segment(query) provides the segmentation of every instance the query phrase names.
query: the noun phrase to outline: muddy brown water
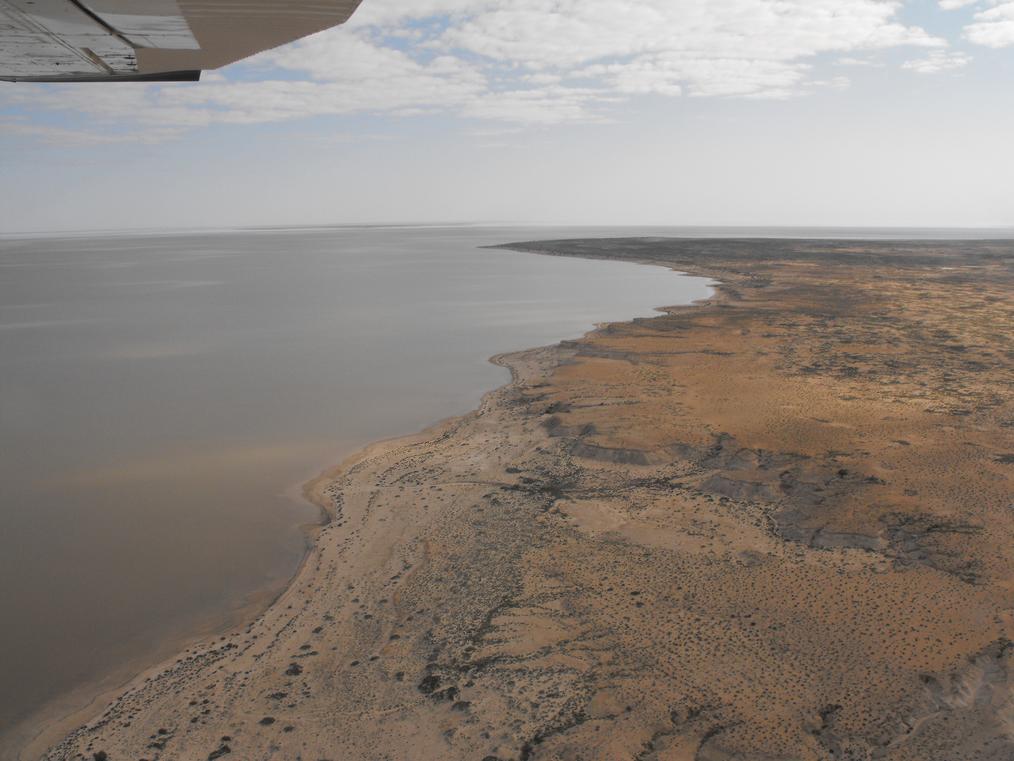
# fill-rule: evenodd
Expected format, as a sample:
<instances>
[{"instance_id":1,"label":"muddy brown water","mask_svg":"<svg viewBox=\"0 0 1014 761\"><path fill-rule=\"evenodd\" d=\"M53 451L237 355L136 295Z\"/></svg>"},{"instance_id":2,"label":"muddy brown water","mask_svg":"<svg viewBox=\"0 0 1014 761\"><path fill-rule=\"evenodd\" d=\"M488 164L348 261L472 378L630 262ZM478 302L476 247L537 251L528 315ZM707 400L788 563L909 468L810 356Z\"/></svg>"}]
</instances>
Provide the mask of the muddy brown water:
<instances>
[{"instance_id":1,"label":"muddy brown water","mask_svg":"<svg viewBox=\"0 0 1014 761\"><path fill-rule=\"evenodd\" d=\"M705 281L650 267L479 249L481 245L536 238L577 236L591 231L509 228L346 228L330 229L0 239L0 736L6 758L35 728L173 651L188 639L226 626L262 607L296 570L306 543L303 527L319 519L315 508L299 499L299 484L371 440L410 432L475 406L482 393L506 381L506 371L487 362L490 355L578 336L598 322L651 314L658 305L688 303L710 293Z\"/></svg>"}]
</instances>

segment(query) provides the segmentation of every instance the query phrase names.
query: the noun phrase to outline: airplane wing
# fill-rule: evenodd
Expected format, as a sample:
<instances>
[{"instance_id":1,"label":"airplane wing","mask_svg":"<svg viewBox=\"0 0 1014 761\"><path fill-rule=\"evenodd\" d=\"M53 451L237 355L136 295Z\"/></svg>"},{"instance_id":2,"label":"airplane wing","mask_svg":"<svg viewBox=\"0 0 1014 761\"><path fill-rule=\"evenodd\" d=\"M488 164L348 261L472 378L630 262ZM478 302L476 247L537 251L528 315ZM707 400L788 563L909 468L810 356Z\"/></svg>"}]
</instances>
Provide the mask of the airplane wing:
<instances>
[{"instance_id":1,"label":"airplane wing","mask_svg":"<svg viewBox=\"0 0 1014 761\"><path fill-rule=\"evenodd\" d=\"M360 0L0 0L0 80L45 82L82 81L197 81L202 70L213 69L345 22L359 5Z\"/></svg>"}]
</instances>

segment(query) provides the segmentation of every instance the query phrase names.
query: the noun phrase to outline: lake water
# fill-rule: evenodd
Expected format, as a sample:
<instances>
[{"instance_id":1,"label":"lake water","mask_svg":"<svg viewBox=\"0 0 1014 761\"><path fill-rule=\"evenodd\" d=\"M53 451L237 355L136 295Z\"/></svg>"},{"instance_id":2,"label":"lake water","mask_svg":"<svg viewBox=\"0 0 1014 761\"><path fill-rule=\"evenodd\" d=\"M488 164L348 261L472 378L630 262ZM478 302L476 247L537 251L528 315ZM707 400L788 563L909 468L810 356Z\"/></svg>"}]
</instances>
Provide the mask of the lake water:
<instances>
[{"instance_id":1,"label":"lake water","mask_svg":"<svg viewBox=\"0 0 1014 761\"><path fill-rule=\"evenodd\" d=\"M276 231L0 239L0 705L0 739L9 749L40 723L38 711L79 708L88 696L171 654L186 640L249 616L291 577L304 551L303 525L318 520L317 510L298 498L298 485L371 440L407 433L474 407L482 393L508 380L507 371L486 362L491 354L577 337L598 322L651 314L655 306L686 303L709 295L707 283L653 267L479 249L483 245L526 239L603 234L602 230L455 228L346 228Z\"/></svg>"}]
</instances>

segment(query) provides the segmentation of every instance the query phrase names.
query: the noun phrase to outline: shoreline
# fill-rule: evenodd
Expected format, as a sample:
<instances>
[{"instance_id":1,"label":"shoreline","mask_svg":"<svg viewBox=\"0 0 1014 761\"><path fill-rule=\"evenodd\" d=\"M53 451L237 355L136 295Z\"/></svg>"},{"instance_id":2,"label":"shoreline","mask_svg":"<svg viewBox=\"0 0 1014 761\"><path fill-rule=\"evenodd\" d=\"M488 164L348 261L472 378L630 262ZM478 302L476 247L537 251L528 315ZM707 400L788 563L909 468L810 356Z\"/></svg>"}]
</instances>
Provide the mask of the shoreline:
<instances>
[{"instance_id":1,"label":"shoreline","mask_svg":"<svg viewBox=\"0 0 1014 761\"><path fill-rule=\"evenodd\" d=\"M319 509L320 521L313 523L303 523L296 525L304 541L304 549L296 568L285 578L247 595L225 623L202 626L196 632L183 637L162 649L162 655L148 660L139 669L126 663L113 675L96 682L82 684L59 696L14 726L9 746L13 754L12 761L34 761L43 757L50 748L91 718L97 715L120 695L138 683L161 671L181 654L215 639L235 635L260 618L294 586L304 571L321 532L335 518L322 488L341 472L345 465L375 446L393 445L416 438L467 415L471 412L442 419L417 432L375 440L355 450L336 464L329 465L309 480L294 483L288 488L299 498ZM18 731L38 720L44 720L47 725L34 734Z\"/></svg>"},{"instance_id":2,"label":"shoreline","mask_svg":"<svg viewBox=\"0 0 1014 761\"><path fill-rule=\"evenodd\" d=\"M742 350L724 347L723 341L740 348L745 340L728 331L713 333L723 320L734 326L749 318L766 322L769 306L787 298L790 312L783 320L799 320L805 331L785 334L808 348L824 335L809 328L812 314L833 310L861 321L867 331L878 325L836 294L848 293L848 267L837 260L830 274L816 271L813 259L786 263L773 255L760 266L749 266L730 255L723 261L660 260L625 251L623 256L589 256L650 264L712 280L713 296L689 305L659 308L660 316L600 325L576 340L495 356L489 360L510 369L511 381L484 394L477 410L438 422L418 433L372 443L304 485L304 494L332 517L318 529L297 573L276 600L254 621L218 641L191 648L140 675L106 713L53 748L47 758L71 758L75 749L137 748L156 721L172 726L155 741L155 757L175 741L173 758L204 758L210 753L230 754L237 743L269 744L291 754L304 747L352 750L373 747L382 740L369 730L376 716L390 716L389 737L375 747L395 756L410 746L421 758L456 757L448 745L482 755L480 749L511 747L524 758L532 757L534 745L593 748L598 739L584 730L614 727L623 747L638 747L640 732L662 738L674 748L702 749L707 743L735 748L738 732L755 732L764 721L795 722L798 702L829 694L818 673L809 674L806 691L778 701L779 709L754 715L726 692L721 707L705 700L709 676L689 672L682 677L693 689L678 700L685 708L666 708L641 695L651 671L642 674L635 664L643 661L646 644L634 634L609 633L604 655L625 659L626 672L641 674L634 680L629 674L604 692L605 679L597 674L608 664L594 655L593 639L573 651L568 643L582 641L582 630L613 626L618 613L600 600L614 598L613 587L599 590L581 568L600 556L626 564L617 581L638 584L635 594L663 600L665 592L635 558L652 555L680 567L679 574L706 584L716 563L733 576L750 579L769 568L790 578L821 579L831 588L845 576L861 596L868 587L895 599L894 608L922 624L939 641L952 643L941 653L918 650L918 665L901 672L876 697L868 696L859 705L901 706L884 710L913 718L918 736L890 740L900 746L922 741L923 728L933 723L933 714L918 707L905 692L917 673L939 674L965 657L975 661L1012 628L1001 616L971 636L958 624L923 617L905 606L929 593L944 606L964 607L971 620L982 620L998 605L1011 603L1005 584L971 593L968 586L987 576L985 570L968 571L953 558L988 558L972 538L968 546L953 543L978 533L959 526L940 553L922 544L923 536L915 533L921 513L901 523L919 550L910 559L894 538L891 513L875 516L872 525L850 512L853 496L869 491L868 483L889 483L875 457L846 453L848 469L841 467L843 454L821 454L825 441L849 440L858 408L845 393L808 426L813 445L804 437L787 451L776 434L754 425L749 418L766 408L757 402L729 417L715 416L716 404L733 397L714 396L709 384L728 383L728 368ZM806 484L817 465L845 480L837 486L844 513L820 516L820 527L810 528L812 506ZM809 398L812 372L791 356L774 364L766 351L745 366L770 368L791 381L790 405ZM751 675L751 658L772 661L782 669L778 656L762 650L751 655L756 631L748 628L733 637L742 654L723 656L728 679L748 674L751 685L762 675ZM973 263L961 263L958 275L923 274L924 263L912 264L913 270L896 270L918 260L914 259L878 267L878 278L895 277L903 286L890 292L905 299L905 278L924 277L933 288L940 277L984 278ZM845 627L844 634L869 643L870 652L901 652L914 646L906 638ZM705 443L726 425L741 418L743 431L719 434L743 439L734 461L717 455ZM271 715L252 725L265 692L287 696L299 685L299 697L270 698L265 705L292 700L272 712L292 715L280 734ZM711 592L716 610L740 610L757 596L739 599L734 585L724 581ZM498 737L469 728L476 720L495 727L509 704L521 724ZM563 254L551 249L562 242L500 246L532 253L582 257L581 240ZM799 621L778 618L789 608L784 600L749 614L773 621L772 627L799 627ZM548 678L555 688L522 714L517 713L517 690L525 695ZM193 695L191 706L201 697L222 715L213 721L200 712L184 722L187 711L182 694ZM866 742L863 735L844 734L853 730L825 728L821 736L836 742ZM897 460L918 481L919 468L902 458L904 449L878 451L878 457ZM1000 581L1009 571L999 560L975 560ZM856 385L854 371L837 377L817 376L833 387ZM340 737L317 717L345 718L350 725ZM677 387L685 388L674 397L661 369L675 362ZM620 720L623 699L637 706L635 726ZM831 684L855 678L845 663L839 673L825 665ZM580 547L581 564L558 567L571 546ZM900 245L850 241L845 249L876 249ZM790 642L837 635L831 630L798 634ZM781 497L766 484L771 472L781 471ZM682 360L689 340L694 362L715 367L707 372ZM706 649L693 662L701 668L717 666ZM628 396L612 396L611 385L635 383ZM624 618L646 618L624 598ZM781 581L768 593L776 596L799 586ZM628 502L633 493L645 506L630 514ZM857 698L839 697L842 711L851 711ZM863 481L839 475L854 470L870 475ZM977 309L994 310L996 301L973 301ZM780 339L774 335L754 338L774 348ZM216 673L228 674L208 688L200 685ZM672 499L688 506L675 514L667 506ZM793 241L797 249L824 244L819 241ZM736 241L709 241L706 248L736 245ZM544 595L562 596L559 608L543 599ZM883 413L874 404L868 430ZM823 283L840 279L839 291L829 291ZM341 672L342 692L334 693L333 679ZM655 481L677 484L659 494ZM777 400L787 390L765 385ZM692 622L674 618L668 626L680 628ZM818 597L821 606L834 608L833 598ZM217 739L216 730L227 727L229 740ZM433 619L426 626L414 622L415 615ZM741 481L744 467L758 481ZM643 419L637 405L652 410L660 408ZM453 577L462 589L447 587L445 579ZM750 311L749 300L761 300L759 310ZM705 519L710 527L703 534L696 524ZM623 242L591 241L606 248ZM985 730L964 733L977 741ZM827 405L820 395L806 404ZM713 417L702 429L697 416ZM539 549L547 541L557 548L552 552ZM164 696L174 690L182 695L178 701ZM623 488L608 486L617 480L631 484ZM688 492L682 482L689 478L695 486ZM570 591L547 593L561 584ZM599 486L577 487L575 479ZM657 327L672 325L673 336ZM658 735L668 720L674 727ZM651 640L651 652L663 645ZM720 642L731 635L714 633ZM974 510L968 520L982 520ZM468 581L478 573L482 583ZM960 714L961 721L979 718ZM574 701L584 706L575 714ZM588 500L585 492L602 496ZM734 383L735 394L746 393ZM907 401L901 408L913 414ZM698 632L703 621L689 628ZM666 690L690 688L669 685ZM757 619L742 624L755 627ZM499 633L490 640L491 627ZM364 681L363 668L372 675ZM473 675L467 682L459 674Z\"/></svg>"},{"instance_id":3,"label":"shoreline","mask_svg":"<svg viewBox=\"0 0 1014 761\"><path fill-rule=\"evenodd\" d=\"M287 578L247 596L252 600L241 604L226 624L206 627L165 648L166 653L138 670L126 664L119 670L130 675L124 678L112 677L102 680L97 693L95 684L81 685L61 696L15 726L15 730L39 718L63 711L47 720L47 726L28 738L26 743L12 742L13 761L34 761L45 756L46 752L62 738L72 733L90 718L97 716L120 695L138 683L146 681L163 670L181 655L214 639L236 635L260 618L295 586L304 572L322 530L335 519L331 504L325 494L325 487L349 465L375 447L394 446L412 441L469 415L471 411L463 414L442 419L417 432L373 441L356 450L338 463L327 467L310 480L293 484L290 488L298 490L300 498L319 509L321 518L320 522L298 524L299 529L305 541L305 547L297 567ZM58 706L79 702L78 696L91 696L84 705L66 710Z\"/></svg>"},{"instance_id":4,"label":"shoreline","mask_svg":"<svg viewBox=\"0 0 1014 761\"><path fill-rule=\"evenodd\" d=\"M177 654L209 640L235 631L258 617L278 599L295 576L246 595L224 624L207 623L200 626L197 631L181 637L160 650L157 658L123 664L113 673L96 682L86 682L60 695L13 726L8 746L12 761L34 761L42 756L47 748L78 727L90 717L95 716L133 683L148 673L173 659ZM34 734L27 728L41 720L46 724ZM299 530L311 529L318 524L302 524Z\"/></svg>"},{"instance_id":5,"label":"shoreline","mask_svg":"<svg viewBox=\"0 0 1014 761\"><path fill-rule=\"evenodd\" d=\"M107 677L96 683L82 684L63 694L14 726L11 745L14 761L34 761L43 757L50 748L115 701L116 697L163 670L183 653L217 638L235 636L258 620L299 582L315 549L321 533L336 517L325 489L346 469L376 448L398 447L427 437L464 420L478 411L487 396L503 390L516 381L515 367L510 363L510 356L561 349L568 342L582 339L611 323L595 323L577 339L562 339L554 344L501 353L488 357L486 361L509 370L510 378L504 383L483 393L478 407L460 414L440 419L415 432L374 440L354 449L336 464L327 465L309 480L293 483L284 493L309 503L320 510L320 522L298 524L306 546L293 573L268 587L251 593L224 624L206 626L162 649L162 656L147 660L139 669L126 663L117 671L118 676ZM640 265L663 267L679 275L708 277L674 269L663 262L645 260L629 262ZM47 725L34 734L18 733L19 729L39 719L45 720ZM651 307L656 312L693 306L705 299L686 305ZM709 285L717 293L717 282Z\"/></svg>"}]
</instances>

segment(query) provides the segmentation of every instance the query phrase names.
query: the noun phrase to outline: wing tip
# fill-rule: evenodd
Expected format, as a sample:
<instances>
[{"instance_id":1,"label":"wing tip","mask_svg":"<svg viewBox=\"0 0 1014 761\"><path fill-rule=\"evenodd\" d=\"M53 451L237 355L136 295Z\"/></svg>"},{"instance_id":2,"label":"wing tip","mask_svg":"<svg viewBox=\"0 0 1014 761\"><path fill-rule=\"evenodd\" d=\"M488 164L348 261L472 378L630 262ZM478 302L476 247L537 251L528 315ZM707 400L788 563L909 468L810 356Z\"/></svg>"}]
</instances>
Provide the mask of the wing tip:
<instances>
[{"instance_id":1,"label":"wing tip","mask_svg":"<svg viewBox=\"0 0 1014 761\"><path fill-rule=\"evenodd\" d=\"M45 83L82 83L105 82L199 82L202 70L182 70L176 71L149 73L137 73L102 75L91 74L58 76L8 76L0 75L0 81L6 82Z\"/></svg>"}]
</instances>

